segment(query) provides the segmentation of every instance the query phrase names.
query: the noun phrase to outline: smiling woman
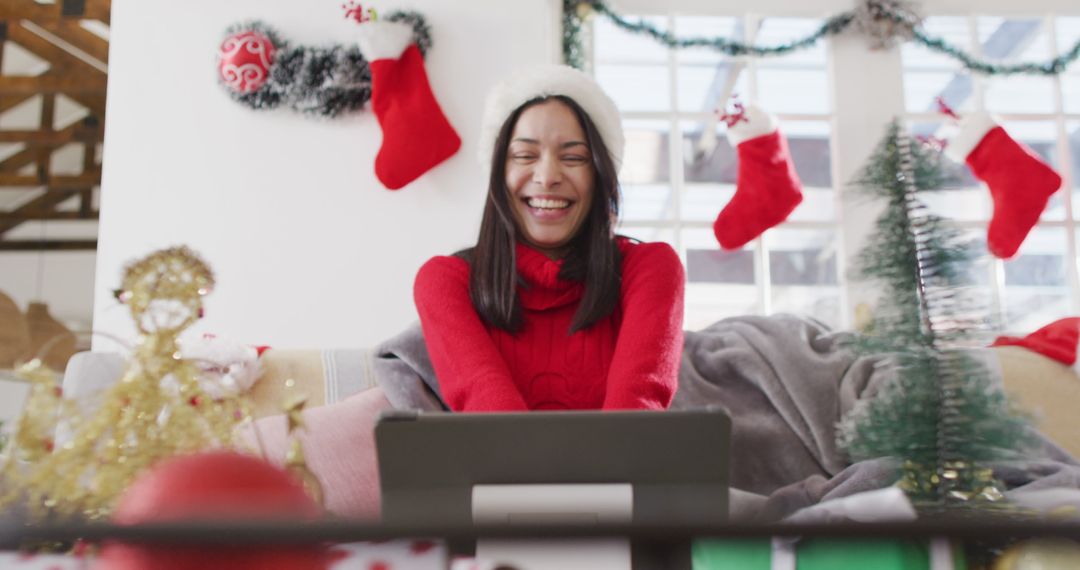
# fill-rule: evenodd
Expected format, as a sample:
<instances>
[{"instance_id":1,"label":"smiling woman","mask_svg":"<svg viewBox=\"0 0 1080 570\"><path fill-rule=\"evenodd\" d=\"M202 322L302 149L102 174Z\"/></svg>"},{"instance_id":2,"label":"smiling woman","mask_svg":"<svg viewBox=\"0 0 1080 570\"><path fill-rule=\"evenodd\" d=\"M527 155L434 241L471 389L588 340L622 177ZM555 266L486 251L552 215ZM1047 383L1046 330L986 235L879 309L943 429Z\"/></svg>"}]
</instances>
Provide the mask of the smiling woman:
<instances>
[{"instance_id":1,"label":"smiling woman","mask_svg":"<svg viewBox=\"0 0 1080 570\"><path fill-rule=\"evenodd\" d=\"M641 243L613 234L620 203L617 167L622 158L624 139L619 114L610 98L585 74L564 66L545 66L520 72L495 87L486 104L481 134L481 161L490 167L488 195L476 246L451 256L434 257L421 268L415 282L415 299L428 348L445 401L454 411L502 411L536 409L665 409L674 395L682 335L684 271L675 251L666 244Z\"/></svg>"}]
</instances>

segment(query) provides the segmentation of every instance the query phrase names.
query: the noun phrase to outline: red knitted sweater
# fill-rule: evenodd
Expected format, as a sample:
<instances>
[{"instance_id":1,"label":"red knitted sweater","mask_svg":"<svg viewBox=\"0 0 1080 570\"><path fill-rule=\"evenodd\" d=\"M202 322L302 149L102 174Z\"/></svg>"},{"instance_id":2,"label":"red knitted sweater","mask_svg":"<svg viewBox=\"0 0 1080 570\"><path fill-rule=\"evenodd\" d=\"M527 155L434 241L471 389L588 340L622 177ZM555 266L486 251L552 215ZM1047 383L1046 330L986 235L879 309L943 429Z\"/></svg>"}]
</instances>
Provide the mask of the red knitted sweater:
<instances>
[{"instance_id":1,"label":"red knitted sweater","mask_svg":"<svg viewBox=\"0 0 1080 570\"><path fill-rule=\"evenodd\" d=\"M557 278L562 263L519 243L516 250L518 272L530 286L518 290L525 325L515 335L486 324L475 311L469 296L469 265L458 257L436 256L424 264L416 277L414 295L426 342L443 397L454 411L518 411L532 409L666 409L675 393L682 341L684 270L673 249L665 243L635 243L620 237L617 242L622 255L622 280L620 302L611 315L572 335L567 332L583 292L583 284Z\"/></svg>"}]
</instances>

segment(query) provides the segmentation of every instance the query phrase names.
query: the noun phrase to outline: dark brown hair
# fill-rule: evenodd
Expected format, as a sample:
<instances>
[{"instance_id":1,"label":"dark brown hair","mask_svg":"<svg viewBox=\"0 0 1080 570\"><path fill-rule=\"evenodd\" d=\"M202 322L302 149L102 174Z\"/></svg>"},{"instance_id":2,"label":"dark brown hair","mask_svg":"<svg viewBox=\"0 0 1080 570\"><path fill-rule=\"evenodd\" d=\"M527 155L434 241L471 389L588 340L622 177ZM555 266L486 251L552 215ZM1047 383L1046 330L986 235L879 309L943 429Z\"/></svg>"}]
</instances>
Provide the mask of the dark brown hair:
<instances>
[{"instance_id":1,"label":"dark brown hair","mask_svg":"<svg viewBox=\"0 0 1080 570\"><path fill-rule=\"evenodd\" d=\"M470 296L474 307L483 320L498 328L516 333L523 325L517 287L526 285L517 273L515 245L520 233L511 211L509 192L505 179L505 167L512 133L519 117L529 107L552 100L563 102L573 111L585 134L595 172L594 194L587 217L572 240L559 277L563 279L584 282L584 292L568 333L584 329L611 314L618 302L621 283L621 258L614 239L613 224L618 215L620 196L616 167L609 151L592 120L576 102L565 96L556 95L532 99L514 110L502 125L494 146L487 198L476 246L456 254L470 263Z\"/></svg>"}]
</instances>

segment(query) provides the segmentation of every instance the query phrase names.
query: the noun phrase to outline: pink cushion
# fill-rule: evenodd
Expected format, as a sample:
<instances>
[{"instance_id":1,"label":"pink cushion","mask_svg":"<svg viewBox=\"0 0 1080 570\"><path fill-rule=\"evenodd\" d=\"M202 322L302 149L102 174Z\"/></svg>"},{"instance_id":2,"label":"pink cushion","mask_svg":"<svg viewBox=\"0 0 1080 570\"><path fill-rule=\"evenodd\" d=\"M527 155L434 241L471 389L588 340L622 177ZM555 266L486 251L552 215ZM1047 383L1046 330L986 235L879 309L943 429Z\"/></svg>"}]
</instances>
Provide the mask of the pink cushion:
<instances>
[{"instance_id":1,"label":"pink cushion","mask_svg":"<svg viewBox=\"0 0 1080 570\"><path fill-rule=\"evenodd\" d=\"M374 438L374 425L380 411L392 408L381 388L375 387L356 394L338 403L308 409L304 413L306 429L298 431L309 467L322 484L326 509L341 517L377 520L380 516L379 480ZM283 414L261 418L255 422L268 459L278 464L283 463L290 443L286 433L287 421ZM259 447L251 427L246 425L240 432L241 439L257 450Z\"/></svg>"}]
</instances>

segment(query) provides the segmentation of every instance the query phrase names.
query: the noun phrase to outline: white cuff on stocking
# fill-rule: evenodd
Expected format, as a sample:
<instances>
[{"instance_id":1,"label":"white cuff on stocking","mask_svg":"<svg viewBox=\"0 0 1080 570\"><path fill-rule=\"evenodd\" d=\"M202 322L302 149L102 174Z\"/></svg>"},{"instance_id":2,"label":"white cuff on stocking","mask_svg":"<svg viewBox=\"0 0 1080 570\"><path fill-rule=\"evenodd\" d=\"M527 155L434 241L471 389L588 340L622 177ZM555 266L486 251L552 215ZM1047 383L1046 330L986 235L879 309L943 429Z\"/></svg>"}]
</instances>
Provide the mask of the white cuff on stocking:
<instances>
[{"instance_id":1,"label":"white cuff on stocking","mask_svg":"<svg viewBox=\"0 0 1080 570\"><path fill-rule=\"evenodd\" d=\"M961 119L958 133L951 138L944 152L947 157L960 164L964 164L968 156L991 129L999 124L990 114L984 111L969 113Z\"/></svg>"},{"instance_id":2,"label":"white cuff on stocking","mask_svg":"<svg viewBox=\"0 0 1080 570\"><path fill-rule=\"evenodd\" d=\"M397 59L413 41L413 28L405 22L368 22L358 26L358 42L362 53L365 59L372 61L383 59Z\"/></svg>"},{"instance_id":3,"label":"white cuff on stocking","mask_svg":"<svg viewBox=\"0 0 1080 570\"><path fill-rule=\"evenodd\" d=\"M772 133L778 128L778 122L775 116L765 111L756 105L749 105L745 110L746 121L740 121L727 129L726 136L731 146L736 147L744 141Z\"/></svg>"}]
</instances>

